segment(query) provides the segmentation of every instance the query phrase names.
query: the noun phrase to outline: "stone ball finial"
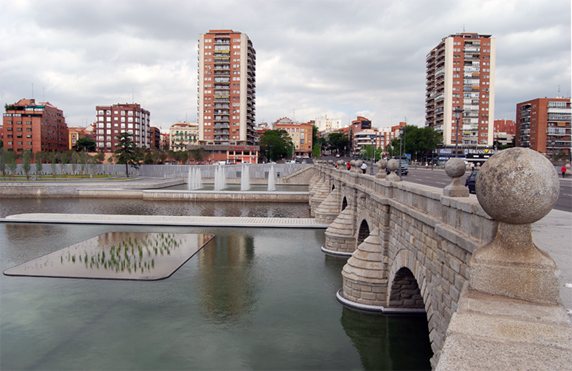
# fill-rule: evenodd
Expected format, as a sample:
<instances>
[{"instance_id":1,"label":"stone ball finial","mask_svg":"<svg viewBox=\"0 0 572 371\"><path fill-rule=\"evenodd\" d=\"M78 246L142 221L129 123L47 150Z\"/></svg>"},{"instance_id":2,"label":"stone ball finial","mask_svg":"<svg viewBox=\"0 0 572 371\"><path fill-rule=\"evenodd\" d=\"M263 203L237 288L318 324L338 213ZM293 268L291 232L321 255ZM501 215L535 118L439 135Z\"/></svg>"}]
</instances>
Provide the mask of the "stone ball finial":
<instances>
[{"instance_id":1,"label":"stone ball finial","mask_svg":"<svg viewBox=\"0 0 572 371\"><path fill-rule=\"evenodd\" d=\"M447 161L445 165L445 170L447 175L452 178L452 182L448 186L444 188L443 194L450 197L469 197L469 190L460 183L460 179L465 173L466 166L464 160L457 158L452 158Z\"/></svg>"},{"instance_id":2,"label":"stone ball finial","mask_svg":"<svg viewBox=\"0 0 572 371\"><path fill-rule=\"evenodd\" d=\"M397 170L399 166L399 162L397 160L393 159L392 159L387 162L386 167L390 172L393 172Z\"/></svg>"},{"instance_id":3,"label":"stone ball finial","mask_svg":"<svg viewBox=\"0 0 572 371\"><path fill-rule=\"evenodd\" d=\"M463 176L465 174L466 168L465 164L463 159L458 158L452 158L447 161L445 165L445 171L447 175L451 178L459 178Z\"/></svg>"},{"instance_id":4,"label":"stone ball finial","mask_svg":"<svg viewBox=\"0 0 572 371\"><path fill-rule=\"evenodd\" d=\"M526 148L511 148L497 153L487 160L479 172L476 183L476 192L479 202L484 210L495 220L509 224L530 224L542 219L554 207L559 195L559 181L557 172L549 160L537 152Z\"/></svg>"},{"instance_id":5,"label":"stone ball finial","mask_svg":"<svg viewBox=\"0 0 572 371\"><path fill-rule=\"evenodd\" d=\"M383 159L380 159L376 164L379 170L377 174L376 173L376 178L378 178L382 179L386 178L386 174L385 171L387 163L387 160Z\"/></svg>"}]
</instances>

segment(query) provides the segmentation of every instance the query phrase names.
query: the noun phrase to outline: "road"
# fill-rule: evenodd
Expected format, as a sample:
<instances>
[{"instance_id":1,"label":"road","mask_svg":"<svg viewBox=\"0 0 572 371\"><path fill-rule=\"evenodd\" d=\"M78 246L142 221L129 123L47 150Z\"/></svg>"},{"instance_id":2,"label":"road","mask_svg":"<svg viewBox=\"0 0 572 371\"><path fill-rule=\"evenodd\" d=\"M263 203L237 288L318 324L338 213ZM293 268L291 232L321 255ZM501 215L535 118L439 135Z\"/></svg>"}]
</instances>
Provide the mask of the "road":
<instances>
[{"instance_id":1,"label":"road","mask_svg":"<svg viewBox=\"0 0 572 371\"><path fill-rule=\"evenodd\" d=\"M446 174L443 169L436 169L432 170L421 167L415 170L414 166L409 166L409 174L402 176L403 180L411 182L435 187L442 188L450 184L451 180ZM572 177L563 179L559 176L560 190L560 195L553 209L569 212L572 212ZM470 172L470 169L462 179L461 177L461 182L464 186L465 178ZM321 158L328 160L340 160L333 157ZM368 166L367 173L370 174L370 161L366 162ZM374 166L374 174L377 174L377 166ZM349 158L342 158L346 162ZM475 197L473 194L471 197Z\"/></svg>"}]
</instances>

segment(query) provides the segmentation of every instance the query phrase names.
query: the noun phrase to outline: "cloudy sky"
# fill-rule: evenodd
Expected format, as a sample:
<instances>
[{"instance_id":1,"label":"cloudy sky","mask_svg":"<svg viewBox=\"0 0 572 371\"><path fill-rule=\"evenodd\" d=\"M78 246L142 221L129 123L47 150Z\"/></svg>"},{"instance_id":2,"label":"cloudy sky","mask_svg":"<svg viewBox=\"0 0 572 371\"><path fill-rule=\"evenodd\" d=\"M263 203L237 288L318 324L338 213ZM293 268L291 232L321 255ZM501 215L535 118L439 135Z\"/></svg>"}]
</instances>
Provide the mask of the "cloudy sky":
<instances>
[{"instance_id":1,"label":"cloudy sky","mask_svg":"<svg viewBox=\"0 0 572 371\"><path fill-rule=\"evenodd\" d=\"M24 97L48 101L64 111L68 126L86 126L95 120L95 106L136 101L151 112L152 125L165 129L179 121L197 121L197 47L199 34L215 29L230 29L246 33L252 41L257 53L257 122L272 122L284 116L305 122L320 116L340 118L345 125L359 115L366 116L378 127L390 126L406 119L409 124L424 126L425 56L447 35L465 31L492 35L497 42L495 119L514 119L516 103L539 97L556 97L559 86L562 97L571 97L571 0L430 0L306 0L302 1L244 0L237 1L147 0L0 0L0 96L2 103L13 103Z\"/></svg>"}]
</instances>

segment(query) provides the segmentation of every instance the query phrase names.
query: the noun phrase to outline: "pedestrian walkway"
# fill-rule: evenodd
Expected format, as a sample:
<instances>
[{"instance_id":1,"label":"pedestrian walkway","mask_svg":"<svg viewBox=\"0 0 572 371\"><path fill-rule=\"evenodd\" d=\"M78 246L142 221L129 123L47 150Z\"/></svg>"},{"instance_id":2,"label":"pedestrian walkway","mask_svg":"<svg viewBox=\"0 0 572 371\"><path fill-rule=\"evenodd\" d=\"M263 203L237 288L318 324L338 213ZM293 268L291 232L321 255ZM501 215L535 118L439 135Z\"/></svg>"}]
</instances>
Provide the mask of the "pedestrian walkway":
<instances>
[{"instance_id":1,"label":"pedestrian walkway","mask_svg":"<svg viewBox=\"0 0 572 371\"><path fill-rule=\"evenodd\" d=\"M178 216L156 215L118 215L96 214L68 214L46 213L32 213L28 214L22 214L12 215L0 220L0 222L9 223L87 224L120 225L142 225L165 226L206 227L267 228L325 229L330 225L321 222L313 218L275 218L253 217L221 217L199 216Z\"/></svg>"}]
</instances>

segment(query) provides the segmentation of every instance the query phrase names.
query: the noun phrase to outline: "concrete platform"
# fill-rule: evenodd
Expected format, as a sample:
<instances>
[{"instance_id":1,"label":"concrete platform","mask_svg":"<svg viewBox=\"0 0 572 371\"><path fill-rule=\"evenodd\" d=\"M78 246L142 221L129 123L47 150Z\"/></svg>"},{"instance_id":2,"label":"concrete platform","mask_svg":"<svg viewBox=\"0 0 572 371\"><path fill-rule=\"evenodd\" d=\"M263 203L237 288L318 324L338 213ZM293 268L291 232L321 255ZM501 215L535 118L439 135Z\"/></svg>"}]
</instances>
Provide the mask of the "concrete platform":
<instances>
[{"instance_id":1,"label":"concrete platform","mask_svg":"<svg viewBox=\"0 0 572 371\"><path fill-rule=\"evenodd\" d=\"M275 218L253 217L219 217L197 216L173 216L151 215L118 215L96 214L68 214L46 213L31 213L29 214L20 214L12 215L0 220L3 223L33 223L56 224L91 224L114 225L142 225L165 226L214 227L257 228L281 228L314 229L325 229L330 225L319 222L316 218Z\"/></svg>"}]
</instances>

